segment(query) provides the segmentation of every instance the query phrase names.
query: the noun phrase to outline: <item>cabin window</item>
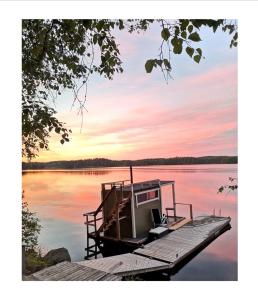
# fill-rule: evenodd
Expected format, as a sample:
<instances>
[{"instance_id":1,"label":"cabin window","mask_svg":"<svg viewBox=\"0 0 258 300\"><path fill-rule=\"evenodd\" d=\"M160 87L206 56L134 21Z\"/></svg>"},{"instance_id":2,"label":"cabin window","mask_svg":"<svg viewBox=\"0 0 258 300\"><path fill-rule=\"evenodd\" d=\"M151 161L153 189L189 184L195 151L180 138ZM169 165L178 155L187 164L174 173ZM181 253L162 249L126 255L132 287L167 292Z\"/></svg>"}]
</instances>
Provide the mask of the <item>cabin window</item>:
<instances>
[{"instance_id":1,"label":"cabin window","mask_svg":"<svg viewBox=\"0 0 258 300\"><path fill-rule=\"evenodd\" d=\"M141 192L136 194L136 204L138 208L138 205L144 204L148 202L149 202L160 199L159 198L159 190L158 189L147 191Z\"/></svg>"}]
</instances>

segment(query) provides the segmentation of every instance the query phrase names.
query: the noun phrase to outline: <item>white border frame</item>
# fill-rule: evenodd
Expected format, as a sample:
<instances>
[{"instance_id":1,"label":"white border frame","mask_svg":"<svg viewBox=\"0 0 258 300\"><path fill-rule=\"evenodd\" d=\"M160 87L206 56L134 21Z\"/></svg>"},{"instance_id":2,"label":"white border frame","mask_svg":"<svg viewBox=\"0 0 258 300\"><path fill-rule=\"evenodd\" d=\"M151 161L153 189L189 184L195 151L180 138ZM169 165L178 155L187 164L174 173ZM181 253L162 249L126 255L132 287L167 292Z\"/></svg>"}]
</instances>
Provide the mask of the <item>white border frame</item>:
<instances>
[{"instance_id":1,"label":"white border frame","mask_svg":"<svg viewBox=\"0 0 258 300\"><path fill-rule=\"evenodd\" d=\"M132 281L116 283L116 300L122 292L127 300L143 291L149 299L157 299L160 295L161 290L166 294L170 293L172 285L174 297L181 297L183 288L185 298L198 299L205 299L209 295L210 300L217 300L217 291L223 292L223 298L241 299L246 297L246 292L255 293L256 281L256 268L253 268L254 262L253 255L250 255L250 235L255 236L256 226L250 226L250 220L255 220L258 207L257 201L252 201L253 209L244 200L253 198L254 189L249 187L256 186L256 179L255 172L257 165L255 158L257 154L257 141L255 137L257 125L258 96L256 71L258 67L257 58L258 39L256 37L258 1L169 1L149 2L145 1L129 2L115 1L115 3L103 2L87 2L35 1L2 1L0 10L2 30L2 41L9 41L0 50L2 59L1 72L3 85L1 99L19 99L21 88L20 68L21 63L20 54L20 18L50 18L54 17L71 18L82 18L86 16L105 18L117 17L124 18L132 17L153 18L237 18L239 22L239 35L241 40L239 44L239 105L238 109L239 121L239 178L239 200L238 204L239 218L239 258L238 263L239 271L238 282L172 282L141 282L141 284ZM21 138L20 120L21 109L14 101L3 101L1 117L3 132L2 140L6 142L6 146L1 148L2 161L4 173L4 183L2 187L2 197L11 200L4 202L2 210L11 212L14 220L10 223L10 214L2 214L2 224L10 224L7 231L6 226L2 226L2 238L9 247L2 247L2 256L11 258L14 268L10 267L10 259L2 260L2 278L3 283L2 294L7 294L9 298L26 296L27 300L33 299L44 300L49 297L67 299L85 296L85 285L89 296L94 295L97 287L99 299L105 297L114 285L109 282L100 282L30 282L21 282L21 251L16 242L21 238L20 230L21 222L20 203L19 201L22 189L20 160ZM130 287L130 293L125 292L126 287Z\"/></svg>"}]
</instances>

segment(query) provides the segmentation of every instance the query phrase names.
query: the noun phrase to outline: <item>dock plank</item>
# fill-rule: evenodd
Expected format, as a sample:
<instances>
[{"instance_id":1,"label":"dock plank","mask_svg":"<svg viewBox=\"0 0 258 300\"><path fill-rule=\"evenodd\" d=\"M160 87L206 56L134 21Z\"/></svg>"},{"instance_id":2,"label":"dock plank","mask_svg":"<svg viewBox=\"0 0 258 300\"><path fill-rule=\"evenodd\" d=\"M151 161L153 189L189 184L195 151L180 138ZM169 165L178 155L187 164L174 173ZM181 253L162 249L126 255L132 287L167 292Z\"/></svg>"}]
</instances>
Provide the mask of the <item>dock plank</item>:
<instances>
[{"instance_id":1,"label":"dock plank","mask_svg":"<svg viewBox=\"0 0 258 300\"><path fill-rule=\"evenodd\" d=\"M146 245L142 248L139 248L134 251L134 253L169 263L175 265L182 260L185 256L190 254L197 248L208 240L214 233L218 232L221 228L226 226L230 222L230 218L209 217L209 218L198 219L197 222L195 221L188 223L177 230L172 232L165 236Z\"/></svg>"},{"instance_id":2,"label":"dock plank","mask_svg":"<svg viewBox=\"0 0 258 300\"><path fill-rule=\"evenodd\" d=\"M114 274L109 274L105 272L84 266L76 263L67 262L63 262L58 264L39 271L29 276L25 276L24 279L26 281L94 281L98 280L115 281L120 280L123 278Z\"/></svg>"},{"instance_id":3,"label":"dock plank","mask_svg":"<svg viewBox=\"0 0 258 300\"><path fill-rule=\"evenodd\" d=\"M184 219L180 221L173 225L170 225L169 228L171 230L176 230L183 226L184 225L192 221L190 220L192 219Z\"/></svg>"},{"instance_id":4,"label":"dock plank","mask_svg":"<svg viewBox=\"0 0 258 300\"><path fill-rule=\"evenodd\" d=\"M150 259L145 257L130 253L119 255L104 258L100 258L95 260L90 260L81 262L77 262L78 264L99 270L104 271L108 273L120 275L131 275L136 274L168 268L168 264L155 260Z\"/></svg>"}]
</instances>

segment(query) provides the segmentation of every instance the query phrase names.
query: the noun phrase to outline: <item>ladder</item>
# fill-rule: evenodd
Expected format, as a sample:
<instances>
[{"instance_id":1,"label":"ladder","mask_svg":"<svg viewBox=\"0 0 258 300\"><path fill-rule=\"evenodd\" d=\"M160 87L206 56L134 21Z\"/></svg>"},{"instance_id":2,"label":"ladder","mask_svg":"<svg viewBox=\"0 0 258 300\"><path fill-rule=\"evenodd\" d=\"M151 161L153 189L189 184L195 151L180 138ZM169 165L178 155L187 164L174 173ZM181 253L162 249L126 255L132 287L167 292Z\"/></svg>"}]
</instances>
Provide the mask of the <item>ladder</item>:
<instances>
[{"instance_id":1,"label":"ladder","mask_svg":"<svg viewBox=\"0 0 258 300\"><path fill-rule=\"evenodd\" d=\"M103 241L101 238L101 234L108 230L116 221L116 239L119 240L121 239L120 232L120 221L128 216L126 216L121 214L123 210L130 201L131 197L131 191L125 199L123 193L123 183L119 183L113 184L96 211L87 212L82 215L86 217L85 222L87 233L87 240L86 238L87 245L85 249L86 253L85 259L88 259L94 256L97 259L97 255L102 253L103 245ZM104 221L103 210L104 205L113 193L115 194L115 202L108 215ZM117 191L120 190L121 197L117 197Z\"/></svg>"}]
</instances>

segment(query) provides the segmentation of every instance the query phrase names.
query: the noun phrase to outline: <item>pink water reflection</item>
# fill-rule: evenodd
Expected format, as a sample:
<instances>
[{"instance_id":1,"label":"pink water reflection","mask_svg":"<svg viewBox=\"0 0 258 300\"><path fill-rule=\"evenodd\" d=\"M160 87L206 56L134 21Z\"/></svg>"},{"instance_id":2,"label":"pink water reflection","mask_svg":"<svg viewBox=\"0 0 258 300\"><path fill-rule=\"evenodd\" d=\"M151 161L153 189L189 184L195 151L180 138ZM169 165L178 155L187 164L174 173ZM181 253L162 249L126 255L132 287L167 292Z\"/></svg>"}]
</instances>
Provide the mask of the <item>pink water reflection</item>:
<instances>
[{"instance_id":1,"label":"pink water reflection","mask_svg":"<svg viewBox=\"0 0 258 300\"><path fill-rule=\"evenodd\" d=\"M53 220L51 228L44 228L45 232L50 238L54 233L54 225L62 221L84 228L82 214L86 211L95 210L100 201L100 187L101 183L119 180L124 180L129 178L129 170L124 168L118 169L111 169L75 171L43 171L27 172L23 174L23 188L25 191L25 197L29 204L31 210L37 212L39 217L43 221L49 219ZM142 181L150 179L176 180L176 200L179 202L192 203L195 216L205 214L211 214L215 208L217 213L221 210L223 216L231 216L232 220L232 229L224 234L204 250L207 252L221 258L232 261L237 261L237 196L235 192L219 194L217 192L218 187L226 183L229 176L236 177L237 165L212 165L204 166L161 166L138 168L134 168L134 181ZM171 188L165 186L162 191L162 195L164 203L163 207L171 206L172 198ZM178 214L185 215L189 213L187 209L183 207L178 209Z\"/></svg>"}]
</instances>

